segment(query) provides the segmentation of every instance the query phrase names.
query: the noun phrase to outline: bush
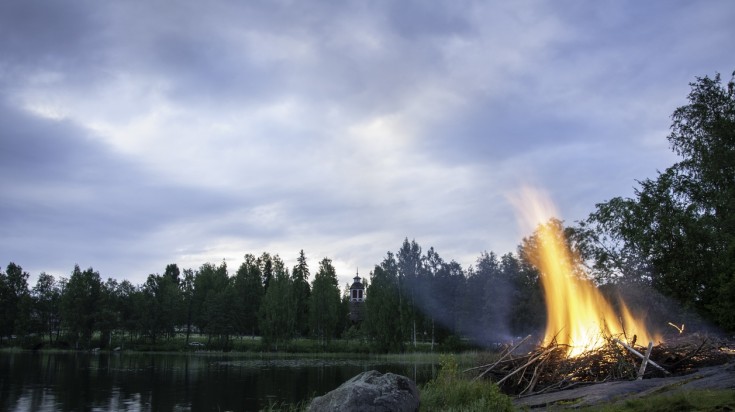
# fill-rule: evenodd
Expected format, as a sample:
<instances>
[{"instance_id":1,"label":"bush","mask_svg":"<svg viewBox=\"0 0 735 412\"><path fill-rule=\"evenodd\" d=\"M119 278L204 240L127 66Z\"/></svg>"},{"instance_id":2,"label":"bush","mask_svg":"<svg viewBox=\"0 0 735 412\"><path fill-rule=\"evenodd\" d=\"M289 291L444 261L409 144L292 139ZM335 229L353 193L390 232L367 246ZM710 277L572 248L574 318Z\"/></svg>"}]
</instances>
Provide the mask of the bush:
<instances>
[{"instance_id":1,"label":"bush","mask_svg":"<svg viewBox=\"0 0 735 412\"><path fill-rule=\"evenodd\" d=\"M445 411L514 411L513 405L509 397L501 393L498 387L491 382L479 380L475 382L461 376L454 356L442 356L440 363L441 367L437 377L421 388L421 409L428 411L440 410Z\"/></svg>"}]
</instances>

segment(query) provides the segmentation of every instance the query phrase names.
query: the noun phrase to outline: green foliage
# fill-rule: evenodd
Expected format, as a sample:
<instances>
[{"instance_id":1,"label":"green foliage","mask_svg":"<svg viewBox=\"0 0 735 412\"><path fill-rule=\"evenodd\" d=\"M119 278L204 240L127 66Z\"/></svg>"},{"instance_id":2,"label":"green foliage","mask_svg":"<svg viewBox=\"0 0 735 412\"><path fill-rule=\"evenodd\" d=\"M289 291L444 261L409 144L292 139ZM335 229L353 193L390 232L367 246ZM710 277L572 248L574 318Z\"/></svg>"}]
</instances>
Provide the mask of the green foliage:
<instances>
[{"instance_id":1,"label":"green foliage","mask_svg":"<svg viewBox=\"0 0 735 412\"><path fill-rule=\"evenodd\" d=\"M109 345L132 345L151 348L165 347L181 333L187 337L183 346L186 350L191 333L207 335L207 349L221 348L228 350L243 347L247 350L326 351L404 351L409 340L413 351L445 351L468 347L470 341L460 337L465 329L478 329L473 321L463 319L473 306L467 303L467 292L485 288L479 277L473 288L469 288L464 270L454 261L444 262L432 247L424 257L416 241L404 244L401 263L390 252L379 268L375 283L364 281L372 297L365 300L365 323L349 327L349 300L340 296L336 271L328 257L323 259L309 286L308 280L310 273L302 250L291 277L278 255L264 253L258 258L248 253L234 277L229 277L226 264L205 263L196 271L189 269L180 271L175 263L167 265L163 275L151 274L142 285L136 286L125 280L119 283L112 279L102 284L98 274L91 269L82 273L77 266L70 280L43 275L23 306L33 317L17 317L8 329L47 334L51 343L55 332L55 345L85 348L92 346L92 336L102 349ZM291 343L293 339L304 336L306 330L317 340L314 347ZM238 343L236 336L257 336L265 337L258 340L257 349ZM271 272L268 290L274 289L265 303L264 269ZM3 294L10 290L5 276L0 278ZM351 340L331 342L334 338L348 333ZM428 317L422 311L429 308L439 313ZM403 275L399 276L399 267L404 267Z\"/></svg>"},{"instance_id":2,"label":"green foliage","mask_svg":"<svg viewBox=\"0 0 735 412\"><path fill-rule=\"evenodd\" d=\"M141 323L147 335L151 338L154 343L159 336L166 335L170 335L174 332L173 328L176 321L181 300L178 285L174 277L166 275L162 276L150 274L146 282L141 288L143 300L142 302L145 315L141 316Z\"/></svg>"},{"instance_id":3,"label":"green foliage","mask_svg":"<svg viewBox=\"0 0 735 412\"><path fill-rule=\"evenodd\" d=\"M440 363L440 370L437 377L425 385L420 389L421 395L421 410L430 411L513 411L513 405L509 397L501 393L498 387L493 383L482 380L471 380L461 375L456 361L453 356L442 356Z\"/></svg>"},{"instance_id":4,"label":"green foliage","mask_svg":"<svg viewBox=\"0 0 735 412\"><path fill-rule=\"evenodd\" d=\"M293 287L293 298L295 302L296 310L296 324L299 335L304 336L308 335L309 329L309 300L311 293L311 288L308 281L310 274L304 251L301 249L297 262L292 271Z\"/></svg>"},{"instance_id":5,"label":"green foliage","mask_svg":"<svg viewBox=\"0 0 735 412\"><path fill-rule=\"evenodd\" d=\"M262 278L263 286L266 291L269 288L271 280L274 276L273 262L271 256L268 252L264 252L257 260L261 272Z\"/></svg>"},{"instance_id":6,"label":"green foliage","mask_svg":"<svg viewBox=\"0 0 735 412\"><path fill-rule=\"evenodd\" d=\"M682 159L654 178L641 181L633 199L616 198L598 205L595 211L576 230L574 236L580 243L584 257L590 260L597 279L608 282L638 282L648 284L665 295L675 299L686 307L695 309L728 330L735 330L735 319L732 314L735 289L735 192L735 83L731 80L725 88L718 73L714 78L704 77L691 84L688 104L675 110L672 117L671 133L668 138L672 148Z\"/></svg>"},{"instance_id":7,"label":"green foliage","mask_svg":"<svg viewBox=\"0 0 735 412\"><path fill-rule=\"evenodd\" d=\"M167 265L164 273L163 277L167 278L178 287L180 283L180 270L177 264L173 263Z\"/></svg>"},{"instance_id":8,"label":"green foliage","mask_svg":"<svg viewBox=\"0 0 735 412\"><path fill-rule=\"evenodd\" d=\"M22 346L29 347L38 340L34 337L39 329L38 318L33 313L34 303L32 298L29 293L26 291L20 295L17 301L17 305L16 316L14 324L14 332L20 340Z\"/></svg>"},{"instance_id":9,"label":"green foliage","mask_svg":"<svg viewBox=\"0 0 735 412\"><path fill-rule=\"evenodd\" d=\"M262 275L257 261L254 255L250 254L246 254L243 262L236 273L234 281L235 294L234 299L234 303L236 310L236 329L239 334L249 334L253 337L258 329L258 314L265 291L262 282Z\"/></svg>"},{"instance_id":10,"label":"green foliage","mask_svg":"<svg viewBox=\"0 0 735 412\"><path fill-rule=\"evenodd\" d=\"M94 271L91 267L82 272L76 264L68 283L67 283L61 298L62 321L75 340L76 345L85 348L91 347L91 339L96 327L98 309L99 309L102 285L99 273Z\"/></svg>"},{"instance_id":11,"label":"green foliage","mask_svg":"<svg viewBox=\"0 0 735 412\"><path fill-rule=\"evenodd\" d=\"M293 296L293 283L288 273L282 265L276 265L275 275L271 280L262 302L259 313L260 327L263 339L266 345L273 345L274 350L278 350L279 345L287 342L295 335L296 308Z\"/></svg>"},{"instance_id":12,"label":"green foliage","mask_svg":"<svg viewBox=\"0 0 735 412\"><path fill-rule=\"evenodd\" d=\"M220 321L222 314L217 313L218 309L224 308L219 301L226 296L225 290L230 282L228 277L226 265L224 261L220 266L216 266L210 263L203 264L199 269L194 279L194 288L192 298L193 323L198 327L200 332L211 334L223 332L220 330L212 330L221 327Z\"/></svg>"},{"instance_id":13,"label":"green foliage","mask_svg":"<svg viewBox=\"0 0 735 412\"><path fill-rule=\"evenodd\" d=\"M31 292L35 303L35 309L38 316L39 327L38 332L42 334L48 334L50 342L52 341L54 332L58 332L60 320L60 300L61 292L59 286L53 276L47 274L43 271L39 276L37 281Z\"/></svg>"},{"instance_id":14,"label":"green foliage","mask_svg":"<svg viewBox=\"0 0 735 412\"><path fill-rule=\"evenodd\" d=\"M16 309L16 305L13 298L8 282L6 274L0 271L0 341L4 338L12 335L13 329L13 320L14 322L13 314Z\"/></svg>"},{"instance_id":15,"label":"green foliage","mask_svg":"<svg viewBox=\"0 0 735 412\"><path fill-rule=\"evenodd\" d=\"M119 286L116 280L109 278L101 287L100 297L97 314L96 325L96 329L100 331L100 348L108 348L113 331L120 328L119 305Z\"/></svg>"},{"instance_id":16,"label":"green foliage","mask_svg":"<svg viewBox=\"0 0 735 412\"><path fill-rule=\"evenodd\" d=\"M399 317L401 321L401 335L404 339L409 339L413 341L415 347L416 329L416 324L421 325L425 322L419 308L419 300L421 296L416 292L421 292L419 279L422 273L422 267L421 248L415 240L409 241L405 238L396 256L389 252L381 265L391 273L395 268L398 278L399 304Z\"/></svg>"},{"instance_id":17,"label":"green foliage","mask_svg":"<svg viewBox=\"0 0 735 412\"><path fill-rule=\"evenodd\" d=\"M341 305L340 294L336 272L330 259L324 258L320 263L319 269L315 276L313 281L309 307L310 325L313 335L326 344L335 336L341 312Z\"/></svg>"},{"instance_id":18,"label":"green foliage","mask_svg":"<svg viewBox=\"0 0 735 412\"><path fill-rule=\"evenodd\" d=\"M185 325L186 330L187 343L192 330L192 328L194 317L194 288L195 276L193 270L189 269L183 270L184 276L183 280L180 282L181 304L181 308L177 320L180 325Z\"/></svg>"},{"instance_id":19,"label":"green foliage","mask_svg":"<svg viewBox=\"0 0 735 412\"><path fill-rule=\"evenodd\" d=\"M401 332L401 319L398 315L400 308L397 274L389 267L376 266L373 271L367 293L368 298L365 302L367 315L366 325L368 332L374 343L376 350L380 352L392 352L403 351L404 347Z\"/></svg>"},{"instance_id":20,"label":"green foliage","mask_svg":"<svg viewBox=\"0 0 735 412\"><path fill-rule=\"evenodd\" d=\"M27 281L29 274L23 271L21 266L12 262L7 265L6 273L0 272L0 339L18 332L25 334L29 331L30 302L26 299L28 294Z\"/></svg>"},{"instance_id":21,"label":"green foliage","mask_svg":"<svg viewBox=\"0 0 735 412\"><path fill-rule=\"evenodd\" d=\"M140 313L140 309L142 306L142 293L131 283L127 280L124 280L117 285L116 298L117 311L120 321L119 326L123 333L127 332L129 336L138 331L141 318L144 314Z\"/></svg>"},{"instance_id":22,"label":"green foliage","mask_svg":"<svg viewBox=\"0 0 735 412\"><path fill-rule=\"evenodd\" d=\"M235 308L232 304L235 298L235 292L231 282L227 281L221 289L218 289L209 294L205 303L206 313L208 320L206 332L211 338L216 337L220 346L225 349L230 349L230 337L235 334L236 314ZM210 344L215 344L211 341Z\"/></svg>"},{"instance_id":23,"label":"green foliage","mask_svg":"<svg viewBox=\"0 0 735 412\"><path fill-rule=\"evenodd\" d=\"M422 268L420 282L423 287L420 302L420 308L427 314L424 329L430 330L432 342L443 341L453 333L460 333L462 326L461 320L465 318L462 305L463 293L465 289L465 277L461 267L456 261L444 261L431 246L422 260Z\"/></svg>"}]
</instances>

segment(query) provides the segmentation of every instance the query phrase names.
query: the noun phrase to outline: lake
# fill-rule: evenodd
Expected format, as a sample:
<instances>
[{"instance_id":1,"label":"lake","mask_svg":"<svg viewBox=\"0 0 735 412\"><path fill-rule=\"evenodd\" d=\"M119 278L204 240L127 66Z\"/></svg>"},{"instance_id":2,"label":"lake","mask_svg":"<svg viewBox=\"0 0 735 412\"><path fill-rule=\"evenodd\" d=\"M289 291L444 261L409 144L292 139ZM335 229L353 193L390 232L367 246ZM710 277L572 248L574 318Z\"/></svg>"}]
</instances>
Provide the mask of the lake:
<instances>
[{"instance_id":1,"label":"lake","mask_svg":"<svg viewBox=\"0 0 735 412\"><path fill-rule=\"evenodd\" d=\"M373 369L405 375L422 384L435 376L437 365L432 361L380 357L355 357L231 354L199 352L185 354L147 353L18 352L0 352L0 411L243 411L258 410L271 404L298 403L328 392L358 373Z\"/></svg>"}]
</instances>

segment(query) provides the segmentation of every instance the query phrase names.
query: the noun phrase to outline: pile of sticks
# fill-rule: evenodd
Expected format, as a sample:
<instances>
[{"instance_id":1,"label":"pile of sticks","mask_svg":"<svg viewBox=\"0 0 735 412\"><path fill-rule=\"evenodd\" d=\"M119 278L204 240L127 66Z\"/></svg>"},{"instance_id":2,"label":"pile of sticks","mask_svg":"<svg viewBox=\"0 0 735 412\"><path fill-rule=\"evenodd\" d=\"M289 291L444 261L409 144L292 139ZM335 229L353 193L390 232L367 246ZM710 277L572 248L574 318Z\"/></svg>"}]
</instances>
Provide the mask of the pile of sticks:
<instances>
[{"instance_id":1,"label":"pile of sticks","mask_svg":"<svg viewBox=\"0 0 735 412\"><path fill-rule=\"evenodd\" d=\"M506 347L492 363L468 369L464 372L477 374L473 379L490 379L498 385L504 393L521 396L566 389L577 386L616 380L631 380L688 373L699 367L725 363L735 358L735 350L714 338L696 335L687 338L674 339L654 346L652 342L646 342L647 346L636 346L635 337L629 341L623 337L606 337L606 344L601 348L573 357L567 357L567 346L553 342L544 346L538 346L530 351L519 350L529 340L529 336L514 345Z\"/></svg>"}]
</instances>

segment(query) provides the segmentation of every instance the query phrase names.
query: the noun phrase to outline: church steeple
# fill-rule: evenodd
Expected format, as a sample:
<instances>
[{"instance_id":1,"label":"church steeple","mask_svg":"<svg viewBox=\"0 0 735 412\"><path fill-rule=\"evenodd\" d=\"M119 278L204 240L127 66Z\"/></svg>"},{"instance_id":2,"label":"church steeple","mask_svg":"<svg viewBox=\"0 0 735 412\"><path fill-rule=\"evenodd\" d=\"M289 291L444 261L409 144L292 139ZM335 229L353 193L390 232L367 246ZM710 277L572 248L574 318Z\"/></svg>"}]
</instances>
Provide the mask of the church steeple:
<instances>
[{"instance_id":1,"label":"church steeple","mask_svg":"<svg viewBox=\"0 0 735 412\"><path fill-rule=\"evenodd\" d=\"M356 324L360 322L364 319L364 302L366 297L365 288L359 275L358 271L353 279L354 281L350 289L350 313L349 315L350 321Z\"/></svg>"},{"instance_id":2,"label":"church steeple","mask_svg":"<svg viewBox=\"0 0 735 412\"><path fill-rule=\"evenodd\" d=\"M358 271L353 279L354 282L350 288L350 302L362 302L365 297L365 292L363 284Z\"/></svg>"}]
</instances>

